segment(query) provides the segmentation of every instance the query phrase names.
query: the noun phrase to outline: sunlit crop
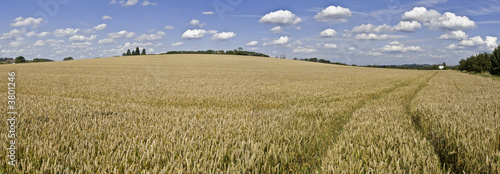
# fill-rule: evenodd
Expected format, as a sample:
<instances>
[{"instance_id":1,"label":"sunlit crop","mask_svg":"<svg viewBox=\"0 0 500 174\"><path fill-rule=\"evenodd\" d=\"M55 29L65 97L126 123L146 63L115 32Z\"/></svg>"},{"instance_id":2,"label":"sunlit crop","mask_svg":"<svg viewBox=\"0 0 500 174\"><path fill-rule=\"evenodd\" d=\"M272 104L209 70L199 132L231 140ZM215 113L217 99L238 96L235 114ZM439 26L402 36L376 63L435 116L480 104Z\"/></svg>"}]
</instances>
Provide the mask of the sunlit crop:
<instances>
[{"instance_id":1,"label":"sunlit crop","mask_svg":"<svg viewBox=\"0 0 500 174\"><path fill-rule=\"evenodd\" d=\"M448 167L454 172L459 173L500 173L500 81L473 75L463 74L451 72L441 72L427 84L416 97L412 104L412 113L421 131L424 135L434 146L435 152L440 158L442 163Z\"/></svg>"},{"instance_id":2,"label":"sunlit crop","mask_svg":"<svg viewBox=\"0 0 500 174\"><path fill-rule=\"evenodd\" d=\"M499 173L500 133L498 108L500 104L500 81L455 72L376 69L257 57L218 55L167 55L163 56L134 56L80 60L60 62L7 65L0 66L0 77L6 85L8 71L16 70L18 89L18 166L12 167L5 162L0 163L0 172L9 173L190 173L328 173L364 173L372 171L380 173L437 173L455 171L443 165L442 153L455 154L458 168L467 172ZM0 131L0 156L5 157L7 152L7 131ZM7 88L0 88L0 97L7 102ZM7 128L7 122L1 121L0 129ZM0 112L7 113L6 106L0 106ZM454 153L448 148L459 149Z\"/></svg>"}]
</instances>

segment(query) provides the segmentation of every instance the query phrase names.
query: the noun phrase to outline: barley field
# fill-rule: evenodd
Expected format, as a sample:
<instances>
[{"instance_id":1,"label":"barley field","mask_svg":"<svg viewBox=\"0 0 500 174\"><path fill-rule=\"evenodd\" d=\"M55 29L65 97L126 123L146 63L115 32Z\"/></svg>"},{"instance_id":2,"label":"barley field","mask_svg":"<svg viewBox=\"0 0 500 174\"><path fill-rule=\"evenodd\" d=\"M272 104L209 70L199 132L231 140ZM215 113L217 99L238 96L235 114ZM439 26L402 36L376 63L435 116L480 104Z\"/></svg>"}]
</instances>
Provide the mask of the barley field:
<instances>
[{"instance_id":1,"label":"barley field","mask_svg":"<svg viewBox=\"0 0 500 174\"><path fill-rule=\"evenodd\" d=\"M17 117L16 159L18 164L14 167L7 164L8 130L7 115L0 125L0 154L5 160L0 165L0 173L465 173L500 173L500 80L452 71L423 71L365 68L269 58L225 55L158 55L154 56L132 56L43 63L0 65L0 80L3 84L0 93L4 106L0 106L0 112L7 113L7 81L9 71L16 71Z\"/></svg>"}]
</instances>

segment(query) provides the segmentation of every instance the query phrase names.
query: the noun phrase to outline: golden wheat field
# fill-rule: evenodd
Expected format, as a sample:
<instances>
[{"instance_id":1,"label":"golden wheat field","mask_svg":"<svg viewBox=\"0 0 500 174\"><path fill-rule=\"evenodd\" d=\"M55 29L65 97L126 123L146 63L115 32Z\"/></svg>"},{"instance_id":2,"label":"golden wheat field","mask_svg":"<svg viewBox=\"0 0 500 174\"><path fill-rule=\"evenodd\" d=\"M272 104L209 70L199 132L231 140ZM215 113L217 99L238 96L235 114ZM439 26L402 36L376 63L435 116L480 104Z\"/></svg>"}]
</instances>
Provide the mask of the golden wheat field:
<instances>
[{"instance_id":1,"label":"golden wheat field","mask_svg":"<svg viewBox=\"0 0 500 174\"><path fill-rule=\"evenodd\" d=\"M269 58L221 55L156 55L103 58L59 62L4 65L0 66L2 114L7 113L8 72L16 71L17 108L16 151L17 166L7 165L8 129L7 115L0 123L0 154L5 162L0 163L0 173L465 173L500 173L500 80L452 71L424 71L365 68Z\"/></svg>"}]
</instances>

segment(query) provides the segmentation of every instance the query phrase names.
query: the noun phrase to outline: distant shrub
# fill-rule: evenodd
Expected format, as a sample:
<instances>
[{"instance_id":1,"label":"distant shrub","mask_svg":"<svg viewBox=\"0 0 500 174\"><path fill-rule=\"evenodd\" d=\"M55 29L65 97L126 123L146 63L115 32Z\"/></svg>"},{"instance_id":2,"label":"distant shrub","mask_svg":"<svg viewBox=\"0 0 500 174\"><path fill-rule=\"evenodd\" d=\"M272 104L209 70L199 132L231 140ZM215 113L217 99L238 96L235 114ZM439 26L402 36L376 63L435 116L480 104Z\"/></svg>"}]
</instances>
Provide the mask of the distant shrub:
<instances>
[{"instance_id":1,"label":"distant shrub","mask_svg":"<svg viewBox=\"0 0 500 174\"><path fill-rule=\"evenodd\" d=\"M62 60L65 61L75 60L71 57L67 57Z\"/></svg>"},{"instance_id":2,"label":"distant shrub","mask_svg":"<svg viewBox=\"0 0 500 174\"><path fill-rule=\"evenodd\" d=\"M26 63L26 59L22 56L18 56L20 57L16 57L15 62L16 63Z\"/></svg>"}]
</instances>

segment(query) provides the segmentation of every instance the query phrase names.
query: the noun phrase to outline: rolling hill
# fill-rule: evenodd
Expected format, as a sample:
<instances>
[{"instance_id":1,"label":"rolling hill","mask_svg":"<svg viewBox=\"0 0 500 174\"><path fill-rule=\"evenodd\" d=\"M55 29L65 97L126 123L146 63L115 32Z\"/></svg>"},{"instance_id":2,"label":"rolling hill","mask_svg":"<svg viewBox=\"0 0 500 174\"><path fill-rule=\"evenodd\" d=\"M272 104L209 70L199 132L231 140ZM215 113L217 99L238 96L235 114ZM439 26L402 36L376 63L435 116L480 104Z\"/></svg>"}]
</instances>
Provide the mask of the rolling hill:
<instances>
[{"instance_id":1,"label":"rolling hill","mask_svg":"<svg viewBox=\"0 0 500 174\"><path fill-rule=\"evenodd\" d=\"M6 65L0 66L1 79L7 84L8 72L16 71L17 119L16 157L18 162L15 168L8 167L7 163L0 163L0 171L7 173L31 173L35 172L64 173L80 172L97 173L180 173L280 173L341 172L366 173L372 171L402 173L443 173L447 172L500 173L500 95L500 81L451 71L422 71L366 68L258 57L222 55L153 55L89 59L59 62ZM6 104L8 96L6 84L0 93ZM6 131L0 131L1 142L9 142ZM9 149L9 143L1 143L1 149ZM9 111L5 104L0 109L3 114ZM2 121L0 127L9 128L8 122ZM0 156L7 156L10 151L2 150Z\"/></svg>"}]
</instances>

